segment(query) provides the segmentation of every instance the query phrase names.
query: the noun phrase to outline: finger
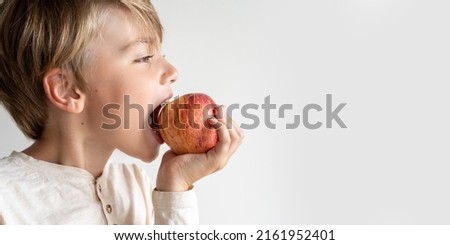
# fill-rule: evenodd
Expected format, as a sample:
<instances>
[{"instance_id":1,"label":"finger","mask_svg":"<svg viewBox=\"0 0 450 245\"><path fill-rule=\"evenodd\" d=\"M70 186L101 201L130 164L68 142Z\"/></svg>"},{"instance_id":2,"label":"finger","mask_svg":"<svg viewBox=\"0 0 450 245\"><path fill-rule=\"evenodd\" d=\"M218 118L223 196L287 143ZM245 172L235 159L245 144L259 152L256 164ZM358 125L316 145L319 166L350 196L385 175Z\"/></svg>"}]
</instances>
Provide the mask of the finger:
<instances>
[{"instance_id":1,"label":"finger","mask_svg":"<svg viewBox=\"0 0 450 245\"><path fill-rule=\"evenodd\" d=\"M239 132L240 130L239 128L233 120L232 125L233 125L232 129L229 130L231 141L229 150L231 154L235 152L241 143L243 138L243 134Z\"/></svg>"},{"instance_id":2,"label":"finger","mask_svg":"<svg viewBox=\"0 0 450 245\"><path fill-rule=\"evenodd\" d=\"M226 112L226 107L223 105L221 105L217 107L215 113L216 111L215 117L224 124L226 125L227 129L228 129L232 128L232 122L231 118Z\"/></svg>"},{"instance_id":3,"label":"finger","mask_svg":"<svg viewBox=\"0 0 450 245\"><path fill-rule=\"evenodd\" d=\"M162 161L164 161L172 158L176 156L176 154L171 150L169 150L165 152L162 158Z\"/></svg>"},{"instance_id":4,"label":"finger","mask_svg":"<svg viewBox=\"0 0 450 245\"><path fill-rule=\"evenodd\" d=\"M229 149L230 145L231 139L230 135L226 126L226 118L224 115L224 107L223 105L216 107L215 114L216 114L214 118L209 119L210 124L217 129L218 137L219 138L215 148L214 149L217 154L222 155L227 153Z\"/></svg>"},{"instance_id":5,"label":"finger","mask_svg":"<svg viewBox=\"0 0 450 245\"><path fill-rule=\"evenodd\" d=\"M233 127L237 132L241 140L245 137L243 130L239 127L235 121L233 121Z\"/></svg>"},{"instance_id":6,"label":"finger","mask_svg":"<svg viewBox=\"0 0 450 245\"><path fill-rule=\"evenodd\" d=\"M227 119L229 120L228 123L232 126L229 129L230 139L231 137L232 143L239 140L240 137L237 131L237 126L234 121L231 120L231 119Z\"/></svg>"},{"instance_id":7,"label":"finger","mask_svg":"<svg viewBox=\"0 0 450 245\"><path fill-rule=\"evenodd\" d=\"M224 113L226 108L222 105L217 108L218 116L218 118L223 118L218 120L222 123L222 124L226 126L229 131L231 142L231 144L235 145L235 147L239 146L243 138L243 133L239 126L236 123L232 118Z\"/></svg>"},{"instance_id":8,"label":"finger","mask_svg":"<svg viewBox=\"0 0 450 245\"><path fill-rule=\"evenodd\" d=\"M220 124L221 124L219 128L217 129L218 133L218 138L219 138L215 148L219 154L223 154L227 152L230 146L231 140L231 138L228 130L223 120L225 119L217 119Z\"/></svg>"},{"instance_id":9,"label":"finger","mask_svg":"<svg viewBox=\"0 0 450 245\"><path fill-rule=\"evenodd\" d=\"M219 128L222 124L216 119L218 118L212 117L214 118L209 118L208 121L209 125L215 129L219 129Z\"/></svg>"},{"instance_id":10,"label":"finger","mask_svg":"<svg viewBox=\"0 0 450 245\"><path fill-rule=\"evenodd\" d=\"M225 117L225 106L223 105L219 105L219 107L218 105L214 111L214 116L218 119L224 119Z\"/></svg>"},{"instance_id":11,"label":"finger","mask_svg":"<svg viewBox=\"0 0 450 245\"><path fill-rule=\"evenodd\" d=\"M224 118L224 106L222 105L218 106L213 110L213 116L215 116L210 118L209 117L208 122L213 128L217 129L223 124L218 121Z\"/></svg>"}]
</instances>

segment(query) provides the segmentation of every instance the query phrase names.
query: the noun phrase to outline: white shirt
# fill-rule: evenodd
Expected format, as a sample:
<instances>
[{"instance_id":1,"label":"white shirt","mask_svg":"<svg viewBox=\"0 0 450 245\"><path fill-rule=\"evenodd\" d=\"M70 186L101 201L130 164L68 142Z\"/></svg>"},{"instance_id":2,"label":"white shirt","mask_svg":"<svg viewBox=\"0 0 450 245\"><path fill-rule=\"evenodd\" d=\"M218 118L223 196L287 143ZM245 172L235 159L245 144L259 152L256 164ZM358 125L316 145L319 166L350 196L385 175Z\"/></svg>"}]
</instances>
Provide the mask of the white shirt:
<instances>
[{"instance_id":1,"label":"white shirt","mask_svg":"<svg viewBox=\"0 0 450 245\"><path fill-rule=\"evenodd\" d=\"M127 164L107 163L101 176L96 179L84 169L51 163L35 159L23 153L13 151L10 156L0 159L0 224L140 224L198 224L198 217L197 200L193 190L182 192L164 192L154 191L148 177L140 167L135 164Z\"/></svg>"}]
</instances>

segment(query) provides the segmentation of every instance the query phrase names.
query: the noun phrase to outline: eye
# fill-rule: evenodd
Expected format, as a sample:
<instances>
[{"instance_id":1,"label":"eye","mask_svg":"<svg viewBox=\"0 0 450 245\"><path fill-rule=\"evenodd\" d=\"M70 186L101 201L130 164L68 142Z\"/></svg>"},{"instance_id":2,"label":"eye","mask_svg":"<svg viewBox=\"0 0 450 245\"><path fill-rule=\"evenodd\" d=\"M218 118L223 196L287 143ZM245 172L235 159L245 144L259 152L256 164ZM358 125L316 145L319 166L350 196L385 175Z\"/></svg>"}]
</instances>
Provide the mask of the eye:
<instances>
[{"instance_id":1,"label":"eye","mask_svg":"<svg viewBox=\"0 0 450 245\"><path fill-rule=\"evenodd\" d=\"M145 56L138 59L134 60L134 62L139 63L148 63L154 55L147 55L149 56Z\"/></svg>"}]
</instances>

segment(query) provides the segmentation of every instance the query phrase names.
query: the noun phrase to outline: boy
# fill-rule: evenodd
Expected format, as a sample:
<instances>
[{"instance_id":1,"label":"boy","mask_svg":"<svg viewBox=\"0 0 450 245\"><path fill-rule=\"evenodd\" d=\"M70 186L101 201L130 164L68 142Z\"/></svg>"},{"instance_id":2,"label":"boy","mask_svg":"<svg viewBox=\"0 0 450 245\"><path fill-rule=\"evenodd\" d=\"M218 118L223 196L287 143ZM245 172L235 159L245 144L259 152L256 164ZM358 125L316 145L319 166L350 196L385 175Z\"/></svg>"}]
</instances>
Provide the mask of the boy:
<instances>
[{"instance_id":1,"label":"boy","mask_svg":"<svg viewBox=\"0 0 450 245\"><path fill-rule=\"evenodd\" d=\"M128 119L130 128L104 129L101 124L106 124L103 109L110 103L121 105L116 115L124 115L124 96L129 96L131 103L142 105L147 119L152 109L172 97L171 84L177 80L177 71L160 52L160 43L162 39L162 28L156 12L148 0L66 0L55 1L35 0L6 0L1 4L0 49L0 100L26 135L35 140L30 147L21 152L14 151L11 155L0 160L0 224L194 224L198 223L196 202L193 186L194 182L224 167L243 139L243 133L234 123L232 128L226 128L227 118L219 115L209 121L213 125L221 125L218 129L219 141L216 147L205 154L189 154L177 156L170 151L164 154L156 179L156 188L152 188L146 175L136 165L108 163L108 157L117 149L148 163L155 159L162 141L157 132L152 131L147 122L139 121L141 117L132 112Z\"/></svg>"}]
</instances>

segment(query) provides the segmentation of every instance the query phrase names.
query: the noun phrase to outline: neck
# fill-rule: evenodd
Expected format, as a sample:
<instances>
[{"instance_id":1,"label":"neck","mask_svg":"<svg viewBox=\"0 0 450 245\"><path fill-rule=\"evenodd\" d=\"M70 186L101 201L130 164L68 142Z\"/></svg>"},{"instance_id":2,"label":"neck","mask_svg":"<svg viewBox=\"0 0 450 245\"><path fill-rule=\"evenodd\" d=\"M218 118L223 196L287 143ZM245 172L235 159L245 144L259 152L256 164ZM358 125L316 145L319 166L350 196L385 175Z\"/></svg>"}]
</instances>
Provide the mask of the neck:
<instances>
[{"instance_id":1,"label":"neck","mask_svg":"<svg viewBox=\"0 0 450 245\"><path fill-rule=\"evenodd\" d=\"M102 144L96 139L88 137L82 137L89 134L80 133L79 129L69 130L66 129L64 131L56 130L55 129L44 131L42 137L34 142L30 147L22 152L37 159L57 164L81 168L86 170L92 174L96 178L101 175L106 164L114 149L112 148L101 148Z\"/></svg>"}]
</instances>

